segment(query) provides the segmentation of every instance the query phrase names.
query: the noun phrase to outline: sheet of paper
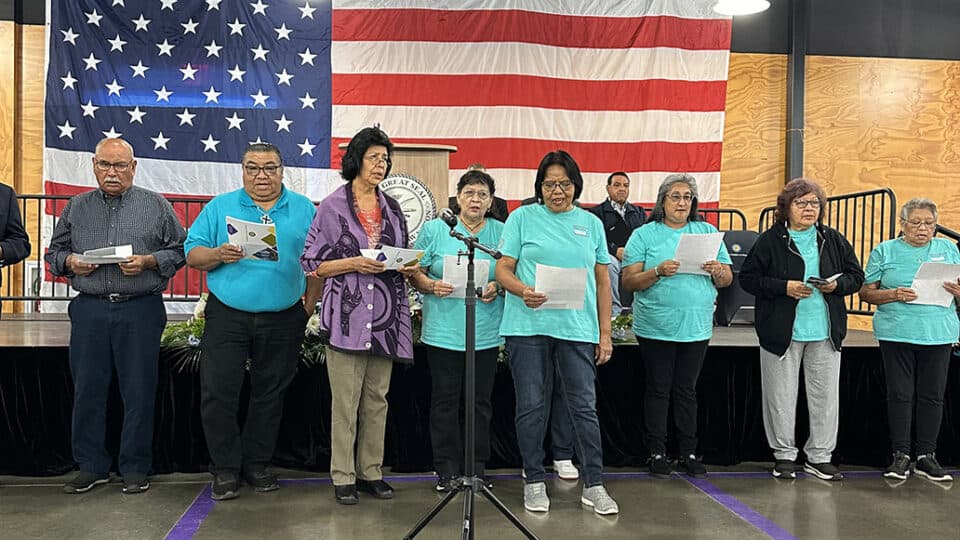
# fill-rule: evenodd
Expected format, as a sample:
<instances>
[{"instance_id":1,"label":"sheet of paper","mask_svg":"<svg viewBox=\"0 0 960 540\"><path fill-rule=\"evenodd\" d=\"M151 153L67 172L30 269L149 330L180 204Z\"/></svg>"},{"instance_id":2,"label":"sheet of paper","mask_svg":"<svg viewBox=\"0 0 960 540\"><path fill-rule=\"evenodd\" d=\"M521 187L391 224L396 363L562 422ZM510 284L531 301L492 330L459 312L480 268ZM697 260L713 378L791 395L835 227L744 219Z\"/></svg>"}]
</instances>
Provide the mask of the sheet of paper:
<instances>
[{"instance_id":1,"label":"sheet of paper","mask_svg":"<svg viewBox=\"0 0 960 540\"><path fill-rule=\"evenodd\" d=\"M701 268L702 264L708 261L716 260L724 234L719 232L704 234L681 234L673 259L680 263L679 273L709 275L709 273Z\"/></svg>"},{"instance_id":2,"label":"sheet of paper","mask_svg":"<svg viewBox=\"0 0 960 540\"><path fill-rule=\"evenodd\" d=\"M124 261L133 255L132 245L120 245L122 246L109 247L87 250L82 254L74 254L74 257L81 262L89 264L115 264Z\"/></svg>"},{"instance_id":3,"label":"sheet of paper","mask_svg":"<svg viewBox=\"0 0 960 540\"><path fill-rule=\"evenodd\" d=\"M424 254L422 250L407 249L388 246L383 246L377 259L385 263L387 270L395 270L402 267L409 266L418 265Z\"/></svg>"},{"instance_id":4,"label":"sheet of paper","mask_svg":"<svg viewBox=\"0 0 960 540\"><path fill-rule=\"evenodd\" d=\"M275 224L265 224L257 222L250 222L227 216L226 221L229 242L240 247L243 251L244 258L271 261L279 261L279 255Z\"/></svg>"},{"instance_id":5,"label":"sheet of paper","mask_svg":"<svg viewBox=\"0 0 960 540\"><path fill-rule=\"evenodd\" d=\"M377 249L360 249L361 255L364 257L376 260L379 260L378 257L382 252L381 250Z\"/></svg>"},{"instance_id":6,"label":"sheet of paper","mask_svg":"<svg viewBox=\"0 0 960 540\"><path fill-rule=\"evenodd\" d=\"M547 294L547 301L538 309L571 309L578 310L583 308L586 291L587 269L583 268L562 268L545 265L537 264L534 290Z\"/></svg>"},{"instance_id":7,"label":"sheet of paper","mask_svg":"<svg viewBox=\"0 0 960 540\"><path fill-rule=\"evenodd\" d=\"M448 255L444 256L443 275L443 281L454 286L454 292L449 295L449 297L456 298L466 298L467 270L467 258ZM475 285L481 289L485 288L488 281L490 266L490 260L486 259L475 259L474 265Z\"/></svg>"},{"instance_id":8,"label":"sheet of paper","mask_svg":"<svg viewBox=\"0 0 960 540\"><path fill-rule=\"evenodd\" d=\"M917 294L917 299L909 303L930 305L949 306L954 297L942 286L945 281L951 281L956 282L960 274L960 265L956 264L926 262L921 264L914 277L911 287Z\"/></svg>"}]
</instances>

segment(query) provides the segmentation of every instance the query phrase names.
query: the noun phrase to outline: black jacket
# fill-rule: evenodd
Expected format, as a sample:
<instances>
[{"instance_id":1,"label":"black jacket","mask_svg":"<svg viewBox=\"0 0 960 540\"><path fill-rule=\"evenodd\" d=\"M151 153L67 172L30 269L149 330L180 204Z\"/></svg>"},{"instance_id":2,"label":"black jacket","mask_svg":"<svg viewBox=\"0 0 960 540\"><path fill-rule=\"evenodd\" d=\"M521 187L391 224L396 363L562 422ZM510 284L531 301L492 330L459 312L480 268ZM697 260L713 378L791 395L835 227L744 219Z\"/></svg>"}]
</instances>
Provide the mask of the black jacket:
<instances>
[{"instance_id":1,"label":"black jacket","mask_svg":"<svg viewBox=\"0 0 960 540\"><path fill-rule=\"evenodd\" d=\"M627 203L623 217L614 209L609 199L602 203L588 209L603 221L608 251L611 255L616 255L617 249L624 247L632 232L645 223L644 211L635 205Z\"/></svg>"},{"instance_id":2,"label":"black jacket","mask_svg":"<svg viewBox=\"0 0 960 540\"><path fill-rule=\"evenodd\" d=\"M755 326L761 347L774 354L783 355L790 345L798 301L786 295L787 280L803 280L805 267L802 257L783 224L779 223L760 235L744 261L739 277L741 288L755 296ZM820 252L820 266L819 277L828 277L838 273L843 273L837 280L837 287L832 293L824 295L830 317L830 337L836 349L840 350L846 331L847 312L844 297L860 290L864 280L864 274L851 245L837 230L817 224L817 240Z\"/></svg>"},{"instance_id":3,"label":"black jacket","mask_svg":"<svg viewBox=\"0 0 960 540\"><path fill-rule=\"evenodd\" d=\"M31 248L29 238L23 227L16 194L9 186L0 183L0 243L3 253L2 265L10 265L15 264L26 258L30 254Z\"/></svg>"}]
</instances>

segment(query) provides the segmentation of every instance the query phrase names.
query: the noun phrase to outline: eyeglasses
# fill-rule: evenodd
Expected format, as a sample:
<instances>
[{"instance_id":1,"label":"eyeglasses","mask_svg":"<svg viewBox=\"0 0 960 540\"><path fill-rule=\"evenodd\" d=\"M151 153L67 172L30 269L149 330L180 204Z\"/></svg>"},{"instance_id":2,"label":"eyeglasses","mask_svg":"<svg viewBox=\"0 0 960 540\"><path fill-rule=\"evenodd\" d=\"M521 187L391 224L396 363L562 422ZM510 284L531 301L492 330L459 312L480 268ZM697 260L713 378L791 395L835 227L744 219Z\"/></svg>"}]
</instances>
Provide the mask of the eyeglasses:
<instances>
[{"instance_id":1,"label":"eyeglasses","mask_svg":"<svg viewBox=\"0 0 960 540\"><path fill-rule=\"evenodd\" d=\"M542 182L542 189L548 192L553 192L558 186L562 191L566 191L573 187L573 182L568 180L567 181L555 182Z\"/></svg>"},{"instance_id":2,"label":"eyeglasses","mask_svg":"<svg viewBox=\"0 0 960 540\"><path fill-rule=\"evenodd\" d=\"M112 168L117 172L123 172L127 170L130 166L130 162L121 162L113 163L105 161L100 160L95 162L96 168L101 171L108 171Z\"/></svg>"},{"instance_id":3,"label":"eyeglasses","mask_svg":"<svg viewBox=\"0 0 960 540\"><path fill-rule=\"evenodd\" d=\"M686 194L682 195L674 193L667 196L667 198L676 203L680 202L681 200L684 202L689 203L693 200L693 196L690 194Z\"/></svg>"},{"instance_id":4,"label":"eyeglasses","mask_svg":"<svg viewBox=\"0 0 960 540\"><path fill-rule=\"evenodd\" d=\"M469 190L465 190L467 191L462 191L460 195L467 199L471 199L475 197L482 201L486 201L490 198L490 194L488 192Z\"/></svg>"},{"instance_id":5,"label":"eyeglasses","mask_svg":"<svg viewBox=\"0 0 960 540\"><path fill-rule=\"evenodd\" d=\"M797 199L792 202L799 209L804 209L808 207L808 206L815 209L819 208L821 205L819 199L805 200Z\"/></svg>"},{"instance_id":6,"label":"eyeglasses","mask_svg":"<svg viewBox=\"0 0 960 540\"><path fill-rule=\"evenodd\" d=\"M391 162L390 156L387 154L371 154L364 156L364 160L373 165L379 164L380 162L389 163Z\"/></svg>"},{"instance_id":7,"label":"eyeglasses","mask_svg":"<svg viewBox=\"0 0 960 540\"><path fill-rule=\"evenodd\" d=\"M937 226L935 221L926 221L910 220L905 222L914 228L919 229L925 227L928 229L933 229Z\"/></svg>"},{"instance_id":8,"label":"eyeglasses","mask_svg":"<svg viewBox=\"0 0 960 540\"><path fill-rule=\"evenodd\" d=\"M272 176L276 174L281 167L282 166L272 164L263 166L259 166L250 164L244 166L245 171L249 176L254 176L258 175L261 170L268 176Z\"/></svg>"}]
</instances>

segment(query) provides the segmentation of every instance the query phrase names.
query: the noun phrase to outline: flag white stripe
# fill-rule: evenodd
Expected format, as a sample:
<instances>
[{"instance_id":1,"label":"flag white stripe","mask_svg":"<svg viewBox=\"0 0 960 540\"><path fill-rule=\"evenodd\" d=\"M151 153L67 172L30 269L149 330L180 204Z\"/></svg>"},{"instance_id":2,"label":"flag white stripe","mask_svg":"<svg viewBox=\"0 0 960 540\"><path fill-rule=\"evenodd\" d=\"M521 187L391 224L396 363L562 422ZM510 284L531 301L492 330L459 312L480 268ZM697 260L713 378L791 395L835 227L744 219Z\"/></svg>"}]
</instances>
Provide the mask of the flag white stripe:
<instances>
[{"instance_id":1,"label":"flag white stripe","mask_svg":"<svg viewBox=\"0 0 960 540\"><path fill-rule=\"evenodd\" d=\"M533 196L534 192L533 186L537 170L492 168L485 171L494 178L497 196L509 200L520 200ZM636 172L626 171L631 181L629 200L639 203L653 203L656 199L657 191L663 179L672 172ZM599 203L607 198L606 183L609 173L583 173L584 187L580 200L587 203ZM700 200L706 202L715 202L719 200L720 172L705 172L703 173L692 173L697 182ZM456 184L467 169L450 170L449 181L450 196L456 193Z\"/></svg>"},{"instance_id":2,"label":"flag white stripe","mask_svg":"<svg viewBox=\"0 0 960 540\"><path fill-rule=\"evenodd\" d=\"M524 75L589 81L606 80L613 81L654 79L696 81L726 81L728 73L729 50L687 50L663 47L624 49L604 49L570 48L528 43L452 43L380 41L374 42L334 42L331 46L332 73L367 74L491 75L496 74Z\"/></svg>"},{"instance_id":3,"label":"flag white stripe","mask_svg":"<svg viewBox=\"0 0 960 540\"><path fill-rule=\"evenodd\" d=\"M608 0L452 0L445 1L435 0L390 0L389 7L395 9L437 9L454 11L459 10L519 10L550 14L598 17L672 16L686 18L724 19L729 18L713 12L712 7L717 0L649 0L642 2L635 0L612 1ZM385 2L374 0L334 0L332 9L383 9Z\"/></svg>"},{"instance_id":4,"label":"flag white stripe","mask_svg":"<svg viewBox=\"0 0 960 540\"><path fill-rule=\"evenodd\" d=\"M655 111L576 111L521 107L420 107L398 106L333 106L332 135L336 138L351 138L361 127L380 123L392 138L421 138L436 141L446 138L509 138L566 141L626 143L654 141L677 142L721 142L723 137L723 112Z\"/></svg>"}]
</instances>

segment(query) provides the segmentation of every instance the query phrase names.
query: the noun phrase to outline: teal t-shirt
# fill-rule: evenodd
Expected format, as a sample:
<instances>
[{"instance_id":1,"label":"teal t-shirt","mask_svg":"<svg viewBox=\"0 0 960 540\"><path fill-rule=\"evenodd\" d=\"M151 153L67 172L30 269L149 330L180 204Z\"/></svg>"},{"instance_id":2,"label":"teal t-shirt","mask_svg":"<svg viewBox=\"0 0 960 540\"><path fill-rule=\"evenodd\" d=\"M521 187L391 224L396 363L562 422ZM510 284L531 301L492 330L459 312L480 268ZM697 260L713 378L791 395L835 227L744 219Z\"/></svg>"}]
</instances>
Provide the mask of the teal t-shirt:
<instances>
[{"instance_id":1,"label":"teal t-shirt","mask_svg":"<svg viewBox=\"0 0 960 540\"><path fill-rule=\"evenodd\" d=\"M251 259L245 258L231 264L222 264L207 272L207 288L223 303L237 310L252 312L275 312L289 308L300 299L305 290L305 275L299 261L304 248L307 233L316 211L315 205L306 197L283 186L280 198L266 214L276 226L278 261ZM246 221L260 223L264 214L242 188L218 196L209 201L189 228L184 250L187 254L197 246L215 248L228 241L226 216Z\"/></svg>"},{"instance_id":2,"label":"teal t-shirt","mask_svg":"<svg viewBox=\"0 0 960 540\"><path fill-rule=\"evenodd\" d=\"M421 341L432 346L450 350L465 351L465 306L463 298L439 297L426 293L423 297L423 323L421 331ZM467 248L463 242L449 235L450 227L439 218L425 223L416 240L415 248L425 251L420 264L427 269L427 275L432 279L443 279L444 256L456 256L458 251ZM503 343L499 331L503 309L503 297L498 297L488 304L478 300L476 304L476 350L482 350L497 347ZM482 229L475 234L481 243L493 247L498 246L504 226L502 222L492 219L487 219ZM475 250L475 261L485 260L490 262L488 275L475 275L476 286L484 289L489 281L495 280L495 260L483 251ZM465 235L470 235L461 222L455 229ZM459 259L465 269L467 263L467 256Z\"/></svg>"},{"instance_id":3,"label":"teal t-shirt","mask_svg":"<svg viewBox=\"0 0 960 540\"><path fill-rule=\"evenodd\" d=\"M714 306L717 291L710 276L693 274L678 273L667 278L661 278L645 290L634 292L633 313L633 332L640 337L664 341L689 342L706 340L711 337ZM681 235L717 233L717 229L711 224L701 221L689 222L680 229L674 229L659 221L652 221L633 231L625 247L623 267L643 262L644 269L650 269L674 257ZM722 242L716 260L726 265L732 262L725 246Z\"/></svg>"},{"instance_id":4,"label":"teal t-shirt","mask_svg":"<svg viewBox=\"0 0 960 540\"><path fill-rule=\"evenodd\" d=\"M954 343L960 333L960 327L955 302L947 307L899 302L892 302L876 306L876 311L873 317L874 336L879 340L901 342L922 345L934 345ZM900 237L880 243L871 253L865 271L865 284L879 282L879 289L893 289L899 287L911 287L914 275L923 262L960 263L960 254L956 245L946 239L934 238L924 247L913 247Z\"/></svg>"},{"instance_id":5,"label":"teal t-shirt","mask_svg":"<svg viewBox=\"0 0 960 540\"><path fill-rule=\"evenodd\" d=\"M812 342L821 341L829 338L829 322L828 308L821 292L812 286L813 292L809 297L799 300L796 309L792 335L792 340L799 342ZM817 244L817 231L815 227L810 227L803 231L796 231L788 228L788 233L802 256L805 267L803 281L812 276L826 278L831 276L820 276L819 248Z\"/></svg>"},{"instance_id":6,"label":"teal t-shirt","mask_svg":"<svg viewBox=\"0 0 960 540\"><path fill-rule=\"evenodd\" d=\"M505 224L501 242L501 254L517 260L515 274L523 282L531 287L535 285L536 265L540 264L563 268L583 268L587 273L585 298L581 309L532 309L526 306L521 297L510 294L506 296L500 332L501 336L548 336L563 340L595 343L599 343L599 324L598 320L595 271L595 264L609 264L603 222L591 213L578 207L556 214L542 204L531 204L519 208L510 214Z\"/></svg>"}]
</instances>

